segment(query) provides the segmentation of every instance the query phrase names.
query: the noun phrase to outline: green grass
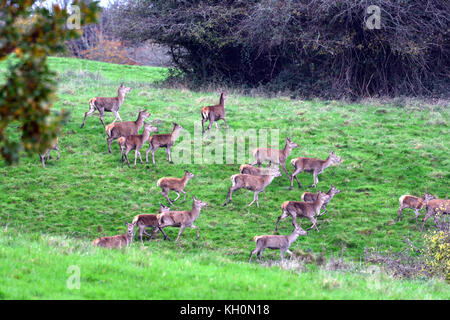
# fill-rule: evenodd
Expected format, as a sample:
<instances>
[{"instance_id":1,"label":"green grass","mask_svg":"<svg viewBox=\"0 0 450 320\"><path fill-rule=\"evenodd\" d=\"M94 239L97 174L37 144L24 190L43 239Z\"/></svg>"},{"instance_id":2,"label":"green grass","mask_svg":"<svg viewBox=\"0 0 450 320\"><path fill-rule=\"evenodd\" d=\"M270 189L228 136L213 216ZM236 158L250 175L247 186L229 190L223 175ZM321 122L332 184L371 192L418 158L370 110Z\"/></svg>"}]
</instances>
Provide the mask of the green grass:
<instances>
[{"instance_id":1,"label":"green grass","mask_svg":"<svg viewBox=\"0 0 450 320\"><path fill-rule=\"evenodd\" d=\"M382 299L449 299L448 285L439 281L402 281L390 279L382 273L366 274L343 273L318 270L299 273L291 270L284 270L282 266L276 265L269 268L258 265L234 261L228 257L223 257L207 251L192 253L175 252L169 249L149 250L145 247L134 246L123 250L105 250L92 248L86 242L51 236L36 236L32 237L14 232L1 230L0 235L0 274L5 275L2 279L0 290L0 298L15 299L188 299ZM71 289L66 284L75 273L70 266L74 266L79 270L80 280L80 289Z\"/></svg>"},{"instance_id":2,"label":"green grass","mask_svg":"<svg viewBox=\"0 0 450 320\"><path fill-rule=\"evenodd\" d=\"M144 250L134 243L132 252L143 250L161 263L177 268L182 261L192 261L201 270L201 259L196 261L197 256L217 261L224 257L223 273L229 268L230 278L239 269L245 274L258 270L259 277L269 272L276 283L283 277L295 277L286 272L277 277L278 271L246 264L250 251L254 248L253 235L272 234L282 201L297 200L312 182L312 174L303 173L298 176L305 188L289 191L287 176L278 177L260 196L260 208L246 206L253 200L253 193L243 190L233 193L233 205L221 207L231 183L229 177L238 172L240 163L229 165L197 164L184 165L167 163L163 149L157 151L156 164L120 168L120 153L117 143L113 143L113 154L108 154L104 130L97 115L88 117L84 128L80 129L84 114L88 109L88 99L97 96L114 96L121 81L133 88L119 111L123 120L135 120L138 108L146 107L153 115L148 120L159 127L159 133L170 132L173 121L180 123L191 135L201 120L200 111L202 106L215 104L219 98L217 92L195 92L184 89L166 89L155 84L167 75L166 69L160 68L113 65L91 61L52 57L49 61L52 69L58 72L58 101L53 108L70 110L71 119L63 129L60 139L61 160L49 160L46 170L42 168L38 156L23 156L19 165L9 167L0 162L0 224L21 232L71 237L89 243L96 237L124 233L123 220L131 221L134 215L141 213L156 213L160 202L167 204L155 182L163 176L182 176L184 168L191 171L197 176L186 185L189 197L186 203L177 202L173 208L177 210L191 209L191 194L210 204L197 220L201 238L196 242L194 229L186 229L179 242L157 240L146 244ZM250 97L231 92L226 105L228 123L233 130L275 128L280 130L280 145L284 146L284 137L288 136L301 146L291 152L287 168L291 172L290 159L300 156L326 158L331 149L345 161L339 166L328 168L319 177L318 190L327 191L331 183L342 190L328 206L328 213L318 219L319 232L310 231L306 237L300 237L291 248L295 252L303 251L324 252L326 256L338 255L345 248L344 256L358 262L366 248L375 248L382 251L398 251L404 248L407 237L420 247L422 236L413 219L413 211L405 209L403 222L393 224L398 206L398 198L405 193L421 196L425 190L441 197L447 197L449 176L449 109L427 108L404 108L396 106L371 106L328 101L306 101L277 98ZM87 269L90 259L102 259L103 255L122 261L129 274L137 267L127 253L109 252L83 257ZM279 234L289 234L292 229L291 221L287 219L280 223ZM210 298L208 282L199 283L199 297ZM262 255L264 260L279 260L279 253L266 251ZM331 297L359 298L342 286L342 292ZM179 292L151 293L173 298L188 297ZM28 248L23 242L17 261L24 259ZM173 241L179 229L166 228ZM10 282L9 287L18 288L21 280ZM105 123L112 122L113 114L106 113ZM210 263L205 273L214 272L214 263ZM301 219L302 227L309 228L310 222ZM227 295L225 291L217 297L230 298L233 291ZM249 293L241 297L259 298L259 295ZM301 279L315 276L294 273ZM433 223L429 219L425 229L433 228ZM71 258L60 256L61 261L69 262ZM221 132L225 132L223 123L219 123ZM0 65L0 73L6 66L5 62ZM98 298L110 297L99 293ZM9 293L5 297L18 297ZM9 132L16 130L13 124ZM309 298L299 294L297 298ZM390 298L380 294L378 298ZM28 291L27 297L35 296Z\"/></svg>"}]
</instances>

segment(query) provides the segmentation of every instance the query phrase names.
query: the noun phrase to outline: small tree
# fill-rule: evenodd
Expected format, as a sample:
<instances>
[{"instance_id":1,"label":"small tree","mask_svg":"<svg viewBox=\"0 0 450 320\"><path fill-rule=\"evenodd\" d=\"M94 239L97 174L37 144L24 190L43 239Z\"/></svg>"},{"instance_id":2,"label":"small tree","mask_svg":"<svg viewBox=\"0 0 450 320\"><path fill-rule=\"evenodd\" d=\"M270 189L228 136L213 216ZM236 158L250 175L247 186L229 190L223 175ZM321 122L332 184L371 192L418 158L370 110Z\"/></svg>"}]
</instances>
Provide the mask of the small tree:
<instances>
[{"instance_id":1,"label":"small tree","mask_svg":"<svg viewBox=\"0 0 450 320\"><path fill-rule=\"evenodd\" d=\"M55 74L48 69L47 62L47 56L64 51L64 44L66 40L78 37L80 30L66 27L70 15L66 10L62 10L58 5L53 5L51 9L39 5L40 1L30 0L0 0L0 61L6 59L11 53L15 56L11 60L5 83L0 86L0 155L10 164L18 161L19 153L24 150L28 153L41 152L46 149L59 130L62 123L69 115L64 111L52 115L51 106L55 99L56 84L53 79ZM99 9L96 2L90 3L74 1L74 5L78 5L80 9L79 16L74 19L79 19L80 25L96 22ZM10 137L7 130L12 122L20 122L21 142L16 141Z\"/></svg>"}]
</instances>

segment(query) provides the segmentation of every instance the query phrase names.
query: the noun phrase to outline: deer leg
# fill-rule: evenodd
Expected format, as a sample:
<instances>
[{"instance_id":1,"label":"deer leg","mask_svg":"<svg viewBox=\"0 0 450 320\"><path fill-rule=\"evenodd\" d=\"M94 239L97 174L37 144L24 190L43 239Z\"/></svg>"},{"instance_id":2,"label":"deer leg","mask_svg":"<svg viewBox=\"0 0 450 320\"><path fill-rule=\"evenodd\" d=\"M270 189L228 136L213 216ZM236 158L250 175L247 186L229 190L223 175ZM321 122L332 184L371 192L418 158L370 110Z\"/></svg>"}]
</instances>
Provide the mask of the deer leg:
<instances>
[{"instance_id":1,"label":"deer leg","mask_svg":"<svg viewBox=\"0 0 450 320\"><path fill-rule=\"evenodd\" d=\"M45 168L45 154L43 155L40 154L41 163L44 168Z\"/></svg>"},{"instance_id":2,"label":"deer leg","mask_svg":"<svg viewBox=\"0 0 450 320\"><path fill-rule=\"evenodd\" d=\"M257 204L257 207L259 207L258 198L258 192L255 192L254 195L254 200L247 206L251 206L256 200Z\"/></svg>"},{"instance_id":3,"label":"deer leg","mask_svg":"<svg viewBox=\"0 0 450 320\"><path fill-rule=\"evenodd\" d=\"M191 227L196 229L197 233L197 236L196 240L198 240L200 236L199 231L199 230L198 226L192 225L191 226Z\"/></svg>"},{"instance_id":4,"label":"deer leg","mask_svg":"<svg viewBox=\"0 0 450 320\"><path fill-rule=\"evenodd\" d=\"M214 122L216 129L217 131L219 129L218 126L217 120L216 122Z\"/></svg>"},{"instance_id":5,"label":"deer leg","mask_svg":"<svg viewBox=\"0 0 450 320\"><path fill-rule=\"evenodd\" d=\"M282 215L280 215L277 219L275 231L277 231L278 230L279 222L287 217L288 215L286 211L282 211Z\"/></svg>"},{"instance_id":6,"label":"deer leg","mask_svg":"<svg viewBox=\"0 0 450 320\"><path fill-rule=\"evenodd\" d=\"M292 190L293 188L293 179L295 178L298 184L299 188L301 188L301 185L297 177L295 176L297 175L301 172L303 171L301 170L296 168L292 174L291 177L291 184L289 190Z\"/></svg>"},{"instance_id":7,"label":"deer leg","mask_svg":"<svg viewBox=\"0 0 450 320\"><path fill-rule=\"evenodd\" d=\"M158 227L158 228L154 230L159 230L164 236L164 240L168 239L169 241L170 239L164 231L162 227Z\"/></svg>"},{"instance_id":8,"label":"deer leg","mask_svg":"<svg viewBox=\"0 0 450 320\"><path fill-rule=\"evenodd\" d=\"M118 112L119 111L112 111L115 117L114 121L112 122L115 122L118 118L121 123L122 121L122 120Z\"/></svg>"},{"instance_id":9,"label":"deer leg","mask_svg":"<svg viewBox=\"0 0 450 320\"><path fill-rule=\"evenodd\" d=\"M308 187L311 187L309 188L313 187L317 189L316 185L318 184L318 173L314 172L313 173L314 184Z\"/></svg>"},{"instance_id":10,"label":"deer leg","mask_svg":"<svg viewBox=\"0 0 450 320\"><path fill-rule=\"evenodd\" d=\"M153 164L156 164L155 159L155 154L156 148L152 150L152 158Z\"/></svg>"},{"instance_id":11,"label":"deer leg","mask_svg":"<svg viewBox=\"0 0 450 320\"><path fill-rule=\"evenodd\" d=\"M85 124L85 123L87 116L88 116L94 113L95 111L95 106L90 104L90 109L85 113L83 122L82 123L80 127L80 129L81 127L82 129Z\"/></svg>"},{"instance_id":12,"label":"deer leg","mask_svg":"<svg viewBox=\"0 0 450 320\"><path fill-rule=\"evenodd\" d=\"M284 262L284 259L285 249L280 249L281 259L282 262Z\"/></svg>"},{"instance_id":13,"label":"deer leg","mask_svg":"<svg viewBox=\"0 0 450 320\"><path fill-rule=\"evenodd\" d=\"M210 117L209 126L208 124L207 131L209 131L211 127L213 122L215 121Z\"/></svg>"},{"instance_id":14,"label":"deer leg","mask_svg":"<svg viewBox=\"0 0 450 320\"><path fill-rule=\"evenodd\" d=\"M204 124L206 120L202 115L202 134L206 133L205 132L204 128Z\"/></svg>"},{"instance_id":15,"label":"deer leg","mask_svg":"<svg viewBox=\"0 0 450 320\"><path fill-rule=\"evenodd\" d=\"M230 187L229 192L228 192L226 200L224 204L222 205L225 206L227 205L227 203L231 203L232 201L232 194L234 190L233 191L232 187Z\"/></svg>"},{"instance_id":16,"label":"deer leg","mask_svg":"<svg viewBox=\"0 0 450 320\"><path fill-rule=\"evenodd\" d=\"M252 260L253 255L259 251L257 249L253 249L255 250L252 250L250 255L249 262L249 264Z\"/></svg>"},{"instance_id":17,"label":"deer leg","mask_svg":"<svg viewBox=\"0 0 450 320\"><path fill-rule=\"evenodd\" d=\"M140 151L138 151L138 154L140 159L140 163L143 164L144 163L142 159L142 157Z\"/></svg>"},{"instance_id":18,"label":"deer leg","mask_svg":"<svg viewBox=\"0 0 450 320\"><path fill-rule=\"evenodd\" d=\"M406 208L402 205L400 205L399 210L398 208L396 222L400 222L398 221L402 220L402 214L404 208Z\"/></svg>"},{"instance_id":19,"label":"deer leg","mask_svg":"<svg viewBox=\"0 0 450 320\"><path fill-rule=\"evenodd\" d=\"M290 256L291 258L293 254L289 249L288 249L286 249L286 251Z\"/></svg>"},{"instance_id":20,"label":"deer leg","mask_svg":"<svg viewBox=\"0 0 450 320\"><path fill-rule=\"evenodd\" d=\"M316 225L317 220L315 218L311 217L309 217L309 219L312 223L312 225L308 230L312 229L314 226L317 231L318 233L319 231Z\"/></svg>"},{"instance_id":21,"label":"deer leg","mask_svg":"<svg viewBox=\"0 0 450 320\"><path fill-rule=\"evenodd\" d=\"M55 147L55 149L58 153L58 155L56 159L57 160L61 159L60 158L60 152L61 154L59 147L57 147L59 146Z\"/></svg>"},{"instance_id":22,"label":"deer leg","mask_svg":"<svg viewBox=\"0 0 450 320\"><path fill-rule=\"evenodd\" d=\"M137 164L137 156L138 152L136 148L135 153L135 157L134 166L138 165Z\"/></svg>"},{"instance_id":23,"label":"deer leg","mask_svg":"<svg viewBox=\"0 0 450 320\"><path fill-rule=\"evenodd\" d=\"M152 147L150 143L149 142L149 147L146 152L146 163L148 163L148 154L152 149Z\"/></svg>"},{"instance_id":24,"label":"deer leg","mask_svg":"<svg viewBox=\"0 0 450 320\"><path fill-rule=\"evenodd\" d=\"M145 225L144 227L140 227L139 225L139 235L141 243L143 244L143 238L142 236L145 231L144 228L145 230Z\"/></svg>"},{"instance_id":25,"label":"deer leg","mask_svg":"<svg viewBox=\"0 0 450 320\"><path fill-rule=\"evenodd\" d=\"M185 191L183 190L179 191L182 192L184 195L184 199L182 203L184 203L186 200L186 195L187 195Z\"/></svg>"},{"instance_id":26,"label":"deer leg","mask_svg":"<svg viewBox=\"0 0 450 320\"><path fill-rule=\"evenodd\" d=\"M286 168L286 165L284 163L280 163L281 166L286 174L288 178L289 180L290 178L290 176Z\"/></svg>"},{"instance_id":27,"label":"deer leg","mask_svg":"<svg viewBox=\"0 0 450 320\"><path fill-rule=\"evenodd\" d=\"M228 131L229 127L225 118L222 119L225 123L226 128Z\"/></svg>"},{"instance_id":28,"label":"deer leg","mask_svg":"<svg viewBox=\"0 0 450 320\"><path fill-rule=\"evenodd\" d=\"M108 145L108 149L109 153L113 153L111 151L111 144L113 140L113 139L112 137L108 137L107 140Z\"/></svg>"},{"instance_id":29,"label":"deer leg","mask_svg":"<svg viewBox=\"0 0 450 320\"><path fill-rule=\"evenodd\" d=\"M171 152L170 147L166 147L168 148L165 150L167 150L168 160L170 162L172 162L171 157Z\"/></svg>"},{"instance_id":30,"label":"deer leg","mask_svg":"<svg viewBox=\"0 0 450 320\"><path fill-rule=\"evenodd\" d=\"M420 216L420 213L418 209L414 209L415 213L415 218L416 224L417 224L419 216Z\"/></svg>"},{"instance_id":31,"label":"deer leg","mask_svg":"<svg viewBox=\"0 0 450 320\"><path fill-rule=\"evenodd\" d=\"M125 152L125 158L129 167L130 167L130 163L128 157L128 153L131 151L127 149L129 148L127 148Z\"/></svg>"},{"instance_id":32,"label":"deer leg","mask_svg":"<svg viewBox=\"0 0 450 320\"><path fill-rule=\"evenodd\" d=\"M423 220L421 228L421 232L423 232L423 228L425 224L425 223L432 215L430 211L430 210L428 211L427 212L424 218L423 219Z\"/></svg>"},{"instance_id":33,"label":"deer leg","mask_svg":"<svg viewBox=\"0 0 450 320\"><path fill-rule=\"evenodd\" d=\"M178 241L185 227L183 225L180 227L180 231L178 235L176 240L174 241L177 242Z\"/></svg>"},{"instance_id":34,"label":"deer leg","mask_svg":"<svg viewBox=\"0 0 450 320\"><path fill-rule=\"evenodd\" d=\"M179 197L180 197L180 193L175 191L177 193L177 197L172 201L175 202L176 202Z\"/></svg>"},{"instance_id":35,"label":"deer leg","mask_svg":"<svg viewBox=\"0 0 450 320\"><path fill-rule=\"evenodd\" d=\"M168 201L170 205L173 205L173 203L168 196L168 191L167 189L163 189L163 191L161 193Z\"/></svg>"},{"instance_id":36,"label":"deer leg","mask_svg":"<svg viewBox=\"0 0 450 320\"><path fill-rule=\"evenodd\" d=\"M102 124L104 127L104 128L106 127L103 119L104 111L100 109L99 110L99 114L100 120Z\"/></svg>"}]
</instances>

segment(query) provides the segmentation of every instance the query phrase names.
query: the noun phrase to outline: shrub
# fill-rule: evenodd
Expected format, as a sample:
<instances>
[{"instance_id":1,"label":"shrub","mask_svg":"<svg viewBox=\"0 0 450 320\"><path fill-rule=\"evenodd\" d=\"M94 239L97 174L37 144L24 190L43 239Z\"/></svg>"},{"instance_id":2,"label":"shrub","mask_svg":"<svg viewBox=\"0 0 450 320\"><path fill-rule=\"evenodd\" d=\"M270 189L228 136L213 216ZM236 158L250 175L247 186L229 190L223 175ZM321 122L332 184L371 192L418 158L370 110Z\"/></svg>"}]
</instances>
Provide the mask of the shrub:
<instances>
[{"instance_id":1,"label":"shrub","mask_svg":"<svg viewBox=\"0 0 450 320\"><path fill-rule=\"evenodd\" d=\"M431 233L424 235L424 249L425 263L427 272L431 275L445 278L448 281L450 281L450 233L440 230L436 230Z\"/></svg>"}]
</instances>

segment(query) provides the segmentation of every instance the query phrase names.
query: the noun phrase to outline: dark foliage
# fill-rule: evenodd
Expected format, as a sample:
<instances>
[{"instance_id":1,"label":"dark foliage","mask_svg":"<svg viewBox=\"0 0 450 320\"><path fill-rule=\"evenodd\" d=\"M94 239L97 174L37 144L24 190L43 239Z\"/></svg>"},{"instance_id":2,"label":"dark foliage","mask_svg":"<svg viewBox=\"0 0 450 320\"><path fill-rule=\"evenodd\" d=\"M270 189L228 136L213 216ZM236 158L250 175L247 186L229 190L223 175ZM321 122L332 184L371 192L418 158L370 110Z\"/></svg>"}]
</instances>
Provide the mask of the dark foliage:
<instances>
[{"instance_id":1,"label":"dark foliage","mask_svg":"<svg viewBox=\"0 0 450 320\"><path fill-rule=\"evenodd\" d=\"M366 1L344 0L340 1L324 0L238 0L218 1L196 0L186 1L164 0L129 0L115 7L114 31L124 39L139 42L149 39L168 47L176 65L188 77L196 83L202 84L218 81L253 87L262 85L274 91L294 90L304 96L357 97L379 95L439 95L448 92L450 67L449 10L449 0L424 1L420 0L374 0ZM371 5L378 5L381 11L381 29L367 29L366 20L372 15L365 11Z\"/></svg>"}]
</instances>

